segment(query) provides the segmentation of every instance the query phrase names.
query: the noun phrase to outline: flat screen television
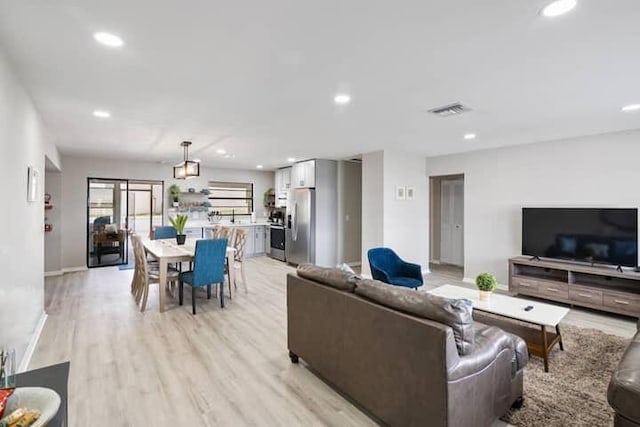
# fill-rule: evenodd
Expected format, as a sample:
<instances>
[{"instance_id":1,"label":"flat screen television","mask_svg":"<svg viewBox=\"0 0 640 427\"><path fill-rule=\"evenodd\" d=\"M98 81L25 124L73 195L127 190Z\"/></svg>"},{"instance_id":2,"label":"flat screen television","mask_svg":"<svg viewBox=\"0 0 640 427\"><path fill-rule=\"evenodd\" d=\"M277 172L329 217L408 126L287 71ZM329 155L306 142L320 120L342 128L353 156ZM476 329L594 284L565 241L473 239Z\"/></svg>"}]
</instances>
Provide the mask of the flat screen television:
<instances>
[{"instance_id":1,"label":"flat screen television","mask_svg":"<svg viewBox=\"0 0 640 427\"><path fill-rule=\"evenodd\" d=\"M522 255L538 257L631 267L636 267L638 263L638 209L584 208L522 208Z\"/></svg>"}]
</instances>

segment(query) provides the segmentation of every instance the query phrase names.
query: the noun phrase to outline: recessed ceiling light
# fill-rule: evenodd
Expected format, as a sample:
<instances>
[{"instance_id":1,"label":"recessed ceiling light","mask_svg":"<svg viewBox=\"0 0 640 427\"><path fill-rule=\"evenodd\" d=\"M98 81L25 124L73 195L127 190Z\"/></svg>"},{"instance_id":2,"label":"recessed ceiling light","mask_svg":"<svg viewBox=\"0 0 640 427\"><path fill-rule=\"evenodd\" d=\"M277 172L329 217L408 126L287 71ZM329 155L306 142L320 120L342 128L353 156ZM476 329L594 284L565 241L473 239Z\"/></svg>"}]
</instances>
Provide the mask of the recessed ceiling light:
<instances>
[{"instance_id":1,"label":"recessed ceiling light","mask_svg":"<svg viewBox=\"0 0 640 427\"><path fill-rule=\"evenodd\" d=\"M262 169L263 167L263 165L257 165L256 168L258 169Z\"/></svg>"},{"instance_id":2,"label":"recessed ceiling light","mask_svg":"<svg viewBox=\"0 0 640 427\"><path fill-rule=\"evenodd\" d=\"M562 15L574 9L577 4L577 0L557 0L550 3L542 9L542 15L548 17L554 17Z\"/></svg>"},{"instance_id":3,"label":"recessed ceiling light","mask_svg":"<svg viewBox=\"0 0 640 427\"><path fill-rule=\"evenodd\" d=\"M95 110L93 113L94 116L100 118L108 118L112 115L107 111L101 110Z\"/></svg>"},{"instance_id":4,"label":"recessed ceiling light","mask_svg":"<svg viewBox=\"0 0 640 427\"><path fill-rule=\"evenodd\" d=\"M104 32L98 32L93 35L95 40L101 44L110 47L121 47L124 45L124 41L118 36L110 33Z\"/></svg>"},{"instance_id":5,"label":"recessed ceiling light","mask_svg":"<svg viewBox=\"0 0 640 427\"><path fill-rule=\"evenodd\" d=\"M464 139L467 140L471 140L475 139L477 135L474 133L468 133L464 135Z\"/></svg>"},{"instance_id":6,"label":"recessed ceiling light","mask_svg":"<svg viewBox=\"0 0 640 427\"><path fill-rule=\"evenodd\" d=\"M621 109L622 112L626 112L639 111L640 109L640 104L631 104L623 107Z\"/></svg>"},{"instance_id":7,"label":"recessed ceiling light","mask_svg":"<svg viewBox=\"0 0 640 427\"><path fill-rule=\"evenodd\" d=\"M226 154L226 150L222 149L217 149L216 152L218 154L222 154L220 155Z\"/></svg>"},{"instance_id":8,"label":"recessed ceiling light","mask_svg":"<svg viewBox=\"0 0 640 427\"><path fill-rule=\"evenodd\" d=\"M335 95L334 99L334 103L338 105L344 105L348 104L351 100L351 96L347 94L341 93Z\"/></svg>"},{"instance_id":9,"label":"recessed ceiling light","mask_svg":"<svg viewBox=\"0 0 640 427\"><path fill-rule=\"evenodd\" d=\"M292 157L288 157L290 158L287 158L287 162L295 162L296 160L296 159Z\"/></svg>"}]
</instances>

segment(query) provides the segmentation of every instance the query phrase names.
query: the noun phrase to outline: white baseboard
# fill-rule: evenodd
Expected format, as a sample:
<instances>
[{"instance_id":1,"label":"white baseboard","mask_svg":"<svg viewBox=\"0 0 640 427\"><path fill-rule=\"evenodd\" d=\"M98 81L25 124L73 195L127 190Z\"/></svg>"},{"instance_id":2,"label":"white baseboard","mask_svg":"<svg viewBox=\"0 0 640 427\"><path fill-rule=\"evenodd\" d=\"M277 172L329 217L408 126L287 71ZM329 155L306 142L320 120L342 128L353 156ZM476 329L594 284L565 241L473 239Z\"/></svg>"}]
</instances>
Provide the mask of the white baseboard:
<instances>
[{"instance_id":1,"label":"white baseboard","mask_svg":"<svg viewBox=\"0 0 640 427\"><path fill-rule=\"evenodd\" d=\"M430 263L438 265L442 263L441 262L440 260L433 259L435 260L430 260Z\"/></svg>"},{"instance_id":2,"label":"white baseboard","mask_svg":"<svg viewBox=\"0 0 640 427\"><path fill-rule=\"evenodd\" d=\"M76 267L62 268L61 270L51 271L44 272L44 277L54 277L61 276L67 273L69 273L86 271L89 269L85 266L79 266L81 267Z\"/></svg>"},{"instance_id":3,"label":"white baseboard","mask_svg":"<svg viewBox=\"0 0 640 427\"><path fill-rule=\"evenodd\" d=\"M61 276L64 274L62 270L58 270L54 271L47 271L44 273L44 277L52 277Z\"/></svg>"},{"instance_id":4,"label":"white baseboard","mask_svg":"<svg viewBox=\"0 0 640 427\"><path fill-rule=\"evenodd\" d=\"M18 369L19 373L27 370L31 361L33 355L48 316L46 312L43 312L41 317L39 320L33 335L30 340L24 355Z\"/></svg>"},{"instance_id":5,"label":"white baseboard","mask_svg":"<svg viewBox=\"0 0 640 427\"><path fill-rule=\"evenodd\" d=\"M346 263L348 266L353 267L359 267L361 266L361 262L357 261L356 262L352 262Z\"/></svg>"},{"instance_id":6,"label":"white baseboard","mask_svg":"<svg viewBox=\"0 0 640 427\"><path fill-rule=\"evenodd\" d=\"M75 272L79 272L86 271L89 269L85 266L81 266L77 267L73 267L63 268L62 270L63 274Z\"/></svg>"},{"instance_id":7,"label":"white baseboard","mask_svg":"<svg viewBox=\"0 0 640 427\"><path fill-rule=\"evenodd\" d=\"M431 273L430 269L426 268L422 268L421 271L421 272L423 276L427 274L430 274Z\"/></svg>"}]
</instances>

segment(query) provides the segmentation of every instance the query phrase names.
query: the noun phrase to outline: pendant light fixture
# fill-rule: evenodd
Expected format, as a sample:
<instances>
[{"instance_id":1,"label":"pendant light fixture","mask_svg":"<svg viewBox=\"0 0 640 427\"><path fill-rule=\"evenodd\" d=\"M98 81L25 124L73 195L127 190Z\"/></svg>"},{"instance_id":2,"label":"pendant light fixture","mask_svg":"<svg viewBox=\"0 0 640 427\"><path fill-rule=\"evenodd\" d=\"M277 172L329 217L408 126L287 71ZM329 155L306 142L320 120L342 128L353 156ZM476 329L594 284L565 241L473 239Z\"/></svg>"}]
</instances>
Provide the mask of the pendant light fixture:
<instances>
[{"instance_id":1,"label":"pendant light fixture","mask_svg":"<svg viewBox=\"0 0 640 427\"><path fill-rule=\"evenodd\" d=\"M173 175L175 179L188 179L200 176L199 166L200 166L199 162L194 161L190 161L188 153L189 147L193 144L189 141L183 141L181 145L184 151L184 161L178 164L173 167Z\"/></svg>"}]
</instances>

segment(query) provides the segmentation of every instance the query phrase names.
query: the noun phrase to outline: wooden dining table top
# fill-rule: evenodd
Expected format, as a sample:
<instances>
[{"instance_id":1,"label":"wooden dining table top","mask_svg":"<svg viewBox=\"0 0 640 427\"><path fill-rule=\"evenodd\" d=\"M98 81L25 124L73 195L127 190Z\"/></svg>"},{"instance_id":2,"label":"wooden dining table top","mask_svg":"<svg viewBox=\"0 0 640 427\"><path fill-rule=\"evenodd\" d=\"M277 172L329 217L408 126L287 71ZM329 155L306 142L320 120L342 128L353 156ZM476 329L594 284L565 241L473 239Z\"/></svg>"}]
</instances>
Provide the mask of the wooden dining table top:
<instances>
[{"instance_id":1,"label":"wooden dining table top","mask_svg":"<svg viewBox=\"0 0 640 427\"><path fill-rule=\"evenodd\" d=\"M146 250L155 257L160 258L178 258L193 257L195 253L196 242L204 239L187 239L184 245L177 245L174 239L158 239L154 240L147 238L143 238L142 242ZM235 248L227 246L227 256L236 252Z\"/></svg>"}]
</instances>

